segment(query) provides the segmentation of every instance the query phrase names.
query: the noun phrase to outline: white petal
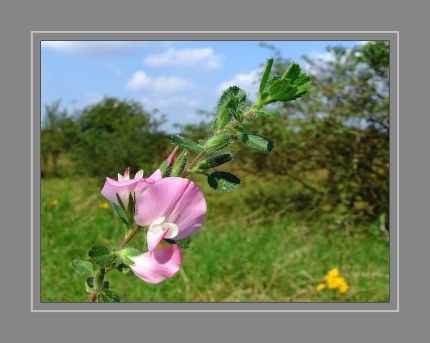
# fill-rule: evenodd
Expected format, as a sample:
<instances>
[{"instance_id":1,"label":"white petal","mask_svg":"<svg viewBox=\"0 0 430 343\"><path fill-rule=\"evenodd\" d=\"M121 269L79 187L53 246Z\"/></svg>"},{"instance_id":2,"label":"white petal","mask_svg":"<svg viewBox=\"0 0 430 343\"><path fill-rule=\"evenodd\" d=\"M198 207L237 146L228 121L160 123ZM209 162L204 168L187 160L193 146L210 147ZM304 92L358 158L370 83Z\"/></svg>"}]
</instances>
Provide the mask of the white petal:
<instances>
[{"instance_id":1,"label":"white petal","mask_svg":"<svg viewBox=\"0 0 430 343\"><path fill-rule=\"evenodd\" d=\"M135 175L134 179L139 179L143 178L143 174L144 174L143 170L139 170Z\"/></svg>"}]
</instances>

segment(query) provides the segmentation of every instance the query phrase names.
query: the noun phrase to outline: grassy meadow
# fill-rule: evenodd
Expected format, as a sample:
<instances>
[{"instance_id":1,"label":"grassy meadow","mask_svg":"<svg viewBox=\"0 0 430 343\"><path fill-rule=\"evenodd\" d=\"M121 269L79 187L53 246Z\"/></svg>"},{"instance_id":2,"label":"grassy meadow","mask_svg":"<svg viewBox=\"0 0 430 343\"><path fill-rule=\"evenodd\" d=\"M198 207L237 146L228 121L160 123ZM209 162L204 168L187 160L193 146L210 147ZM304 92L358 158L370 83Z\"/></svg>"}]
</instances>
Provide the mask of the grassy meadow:
<instances>
[{"instance_id":1,"label":"grassy meadow","mask_svg":"<svg viewBox=\"0 0 430 343\"><path fill-rule=\"evenodd\" d=\"M276 212L270 202L270 193L282 193L282 183L273 182L265 187L259 186L266 195L265 200L253 208L248 196L254 187L250 176L232 195L222 195L210 189L203 178L195 180L203 189L208 205L208 212L202 228L193 236L190 248L184 250L184 261L181 269L173 278L156 285L147 284L133 275L127 277L114 270L107 275L111 288L119 294L122 302L326 302L330 301L349 302L389 302L389 246L387 237L381 232L377 223L367 227L351 227L332 224L310 223L291 217L281 208ZM74 273L71 266L72 259L86 259L87 250L94 245L104 245L111 248L116 247L123 238L124 230L122 223L100 194L104 180L87 178L77 179L42 179L41 228L41 302L85 302L90 299L84 288L85 277ZM344 294L327 289L318 292L315 287L323 281L327 272L337 267L350 286ZM131 241L130 246L140 248L146 239L143 231Z\"/></svg>"}]
</instances>

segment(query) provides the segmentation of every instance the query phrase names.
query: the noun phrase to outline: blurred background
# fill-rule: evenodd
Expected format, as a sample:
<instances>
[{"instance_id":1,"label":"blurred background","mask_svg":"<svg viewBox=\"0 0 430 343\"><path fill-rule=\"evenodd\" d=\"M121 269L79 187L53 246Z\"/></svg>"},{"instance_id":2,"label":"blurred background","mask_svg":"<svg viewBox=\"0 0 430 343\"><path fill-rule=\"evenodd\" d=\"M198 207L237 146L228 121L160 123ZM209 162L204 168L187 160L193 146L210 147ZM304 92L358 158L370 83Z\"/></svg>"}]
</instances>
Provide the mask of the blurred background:
<instances>
[{"instance_id":1,"label":"blurred background","mask_svg":"<svg viewBox=\"0 0 430 343\"><path fill-rule=\"evenodd\" d=\"M132 175L142 168L149 176L171 152L170 134L180 133L190 138L205 138L209 133L217 101L223 90L234 84L246 90L250 105L255 98L266 58L275 57L274 71L280 75L293 60L312 76L312 91L300 99L284 104L273 104L282 114L274 119L255 118L246 125L248 130L271 138L276 146L270 154L244 148L237 152L236 159L226 166L243 180L239 189L230 194L218 193L206 185L206 178L197 176L193 179L204 191L208 205L208 213L203 226L193 237L190 247L184 251L184 265L176 276L158 285L150 285L133 276L127 277L111 272L107 277L124 302L389 302L389 47L387 42L320 41L285 42L74 42L42 42L41 86L42 92L41 163L41 300L45 302L75 302L88 301L83 278L72 271L71 262L75 258L86 259L87 250L93 245L117 246L124 234L124 228L100 193L106 176L113 177L131 167ZM319 286L328 272L337 268L348 285L346 292ZM145 234L137 235L131 245L139 249L145 242Z\"/></svg>"}]
</instances>

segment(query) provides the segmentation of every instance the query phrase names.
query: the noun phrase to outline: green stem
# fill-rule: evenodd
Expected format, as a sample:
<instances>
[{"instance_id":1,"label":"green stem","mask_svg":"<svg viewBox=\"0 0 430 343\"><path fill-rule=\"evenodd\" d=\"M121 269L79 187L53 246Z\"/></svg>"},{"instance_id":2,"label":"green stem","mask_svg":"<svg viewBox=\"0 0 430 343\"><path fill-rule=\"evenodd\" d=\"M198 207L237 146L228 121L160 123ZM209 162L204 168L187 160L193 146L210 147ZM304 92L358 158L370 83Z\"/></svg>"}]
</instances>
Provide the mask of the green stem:
<instances>
[{"instance_id":1,"label":"green stem","mask_svg":"<svg viewBox=\"0 0 430 343\"><path fill-rule=\"evenodd\" d=\"M101 269L99 273L95 276L94 281L94 289L95 289L91 296L90 301L90 302L94 302L96 301L98 292L99 292L104 280L104 277L107 272L109 268L109 266ZM142 226L137 225L124 239L117 248L116 251L119 251L123 249L128 243L136 234L140 229ZM112 261L113 262L116 257L117 256L115 256Z\"/></svg>"},{"instance_id":2,"label":"green stem","mask_svg":"<svg viewBox=\"0 0 430 343\"><path fill-rule=\"evenodd\" d=\"M254 109L249 109L240 120L236 120L230 123L223 129L218 131L215 135L219 135L227 132L240 124L245 120L249 118L253 115L254 115ZM207 151L202 151L196 156L189 166L187 170L182 173L181 177L185 178L189 175L192 170L205 155Z\"/></svg>"}]
</instances>

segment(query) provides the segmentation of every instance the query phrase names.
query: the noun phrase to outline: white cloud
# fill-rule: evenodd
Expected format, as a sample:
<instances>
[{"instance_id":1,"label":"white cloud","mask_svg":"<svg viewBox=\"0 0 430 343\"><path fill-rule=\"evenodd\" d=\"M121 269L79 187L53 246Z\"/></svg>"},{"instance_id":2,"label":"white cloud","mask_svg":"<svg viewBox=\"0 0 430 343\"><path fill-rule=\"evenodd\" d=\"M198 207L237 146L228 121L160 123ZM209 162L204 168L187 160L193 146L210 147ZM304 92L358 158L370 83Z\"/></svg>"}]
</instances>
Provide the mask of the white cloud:
<instances>
[{"instance_id":1,"label":"white cloud","mask_svg":"<svg viewBox=\"0 0 430 343\"><path fill-rule=\"evenodd\" d=\"M134 49L142 46L146 43L142 42L123 41L42 41L42 49L50 49L61 53L70 54L82 54L86 55L109 54L121 54L130 52Z\"/></svg>"},{"instance_id":2,"label":"white cloud","mask_svg":"<svg viewBox=\"0 0 430 343\"><path fill-rule=\"evenodd\" d=\"M103 95L93 92L86 92L84 97L87 104L91 105L95 104L99 102L103 99Z\"/></svg>"},{"instance_id":3,"label":"white cloud","mask_svg":"<svg viewBox=\"0 0 430 343\"><path fill-rule=\"evenodd\" d=\"M134 91L141 90L151 90L154 92L159 92L163 93L170 92L174 92L189 91L195 89L194 85L191 81L175 76L168 76L170 77L162 76L157 78L149 76L143 71L136 71L127 83L127 88Z\"/></svg>"},{"instance_id":4,"label":"white cloud","mask_svg":"<svg viewBox=\"0 0 430 343\"><path fill-rule=\"evenodd\" d=\"M221 64L222 56L216 55L212 48L188 48L179 50L174 48L170 48L163 53L156 55L150 55L145 58L144 63L149 66L156 67L198 67L211 70L219 69L223 66Z\"/></svg>"},{"instance_id":5,"label":"white cloud","mask_svg":"<svg viewBox=\"0 0 430 343\"><path fill-rule=\"evenodd\" d=\"M123 70L117 67L117 66L113 64L110 64L106 67L115 74L118 75L123 75Z\"/></svg>"},{"instance_id":6,"label":"white cloud","mask_svg":"<svg viewBox=\"0 0 430 343\"><path fill-rule=\"evenodd\" d=\"M304 71L311 74L315 74L319 71L319 67L326 65L327 63L336 61L336 57L335 54L330 51L323 52L317 51L313 51L307 55L314 63L316 65L310 65L309 63L305 62L302 66L303 71ZM346 60L346 56L348 55L346 54L341 58L341 62L345 62ZM351 49L346 49L346 50L347 54Z\"/></svg>"},{"instance_id":7,"label":"white cloud","mask_svg":"<svg viewBox=\"0 0 430 343\"><path fill-rule=\"evenodd\" d=\"M163 109L175 107L176 108L180 106L182 107L184 106L187 108L194 108L199 105L199 101L185 97L165 97L155 96L151 98L146 97L141 99L141 102L147 107L155 108L159 109Z\"/></svg>"},{"instance_id":8,"label":"white cloud","mask_svg":"<svg viewBox=\"0 0 430 343\"><path fill-rule=\"evenodd\" d=\"M247 93L247 98L254 99L258 91L259 87L259 82L261 70L259 69L250 71L249 73L242 73L235 75L232 80L221 83L218 88L218 94L220 94L230 86L235 85L241 88Z\"/></svg>"}]
</instances>

